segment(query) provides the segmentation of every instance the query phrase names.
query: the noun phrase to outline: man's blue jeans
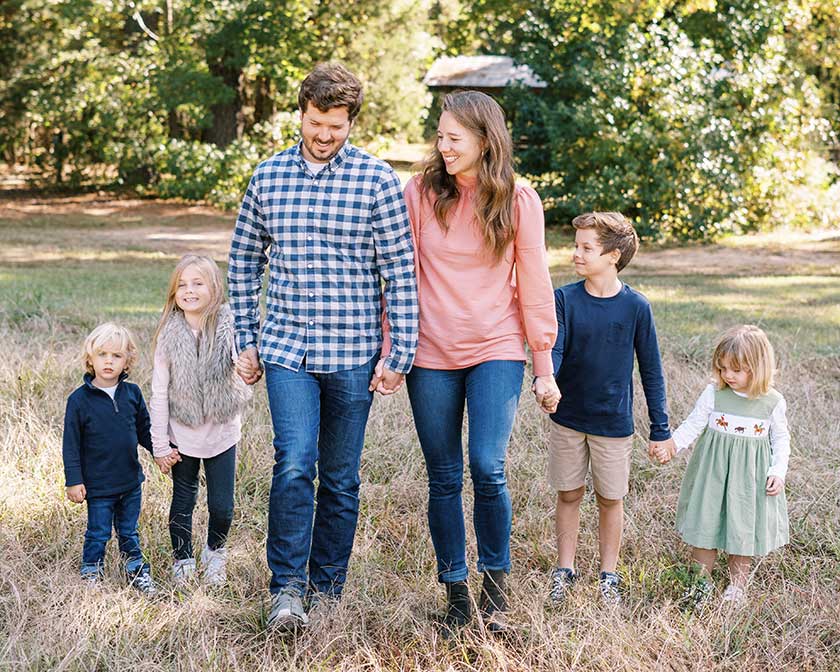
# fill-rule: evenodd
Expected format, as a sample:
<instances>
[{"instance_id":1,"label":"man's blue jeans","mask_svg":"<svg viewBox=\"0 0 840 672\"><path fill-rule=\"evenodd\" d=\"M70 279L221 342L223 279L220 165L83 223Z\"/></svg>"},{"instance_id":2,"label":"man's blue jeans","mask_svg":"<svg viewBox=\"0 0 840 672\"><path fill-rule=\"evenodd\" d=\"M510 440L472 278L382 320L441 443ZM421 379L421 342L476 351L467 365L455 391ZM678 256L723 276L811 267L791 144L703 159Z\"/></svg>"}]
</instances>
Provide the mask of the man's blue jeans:
<instances>
[{"instance_id":1,"label":"man's blue jeans","mask_svg":"<svg viewBox=\"0 0 840 672\"><path fill-rule=\"evenodd\" d=\"M267 559L272 576L269 591L274 594L286 586L293 586L303 593L308 588L337 596L341 595L354 539L358 515L360 478L359 472L365 429L373 396L368 388L378 356L361 367L330 373L308 373L303 367L297 372L276 365L266 364L266 383L273 426L275 458L269 504ZM317 507L314 483L318 476Z\"/></svg>"},{"instance_id":2,"label":"man's blue jeans","mask_svg":"<svg viewBox=\"0 0 840 672\"><path fill-rule=\"evenodd\" d=\"M81 571L82 575L101 574L108 540L110 540L112 527L116 530L120 551L124 559L126 572L132 576L143 570L148 570L148 566L144 561L140 547L138 528L138 521L141 508L142 494L139 484L135 489L125 493L111 496L86 498L88 519L84 545Z\"/></svg>"},{"instance_id":3,"label":"man's blue jeans","mask_svg":"<svg viewBox=\"0 0 840 672\"><path fill-rule=\"evenodd\" d=\"M429 481L428 520L437 559L438 579L444 583L467 579L465 527L462 506L463 470L462 428L465 404L468 412L469 437L468 442L469 467L474 489L474 522L478 551L478 571L495 570L510 571L510 539L512 511L505 475L505 457L521 390L524 368L524 362L497 360L457 370L439 370L414 367L406 379L414 418L426 464Z\"/></svg>"}]
</instances>

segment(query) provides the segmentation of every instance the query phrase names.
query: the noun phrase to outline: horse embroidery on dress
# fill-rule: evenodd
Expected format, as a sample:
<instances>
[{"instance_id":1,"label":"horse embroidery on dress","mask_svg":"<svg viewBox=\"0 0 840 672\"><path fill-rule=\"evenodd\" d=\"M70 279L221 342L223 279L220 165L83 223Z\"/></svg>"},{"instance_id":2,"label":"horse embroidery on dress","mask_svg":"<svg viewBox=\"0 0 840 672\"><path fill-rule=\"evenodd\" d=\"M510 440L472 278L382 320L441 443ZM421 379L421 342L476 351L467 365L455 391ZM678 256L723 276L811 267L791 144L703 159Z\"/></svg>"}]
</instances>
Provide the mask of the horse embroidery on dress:
<instances>
[{"instance_id":1,"label":"horse embroidery on dress","mask_svg":"<svg viewBox=\"0 0 840 672\"><path fill-rule=\"evenodd\" d=\"M738 426L734 428L734 430L736 433L743 434L745 430L745 427L741 426Z\"/></svg>"},{"instance_id":2,"label":"horse embroidery on dress","mask_svg":"<svg viewBox=\"0 0 840 672\"><path fill-rule=\"evenodd\" d=\"M765 429L763 423L759 423L754 425L754 434L757 435L761 435L763 434Z\"/></svg>"},{"instance_id":3,"label":"horse embroidery on dress","mask_svg":"<svg viewBox=\"0 0 840 672\"><path fill-rule=\"evenodd\" d=\"M725 415L721 415L720 417L715 420L715 424L725 430L728 429L728 423L725 418Z\"/></svg>"}]
</instances>

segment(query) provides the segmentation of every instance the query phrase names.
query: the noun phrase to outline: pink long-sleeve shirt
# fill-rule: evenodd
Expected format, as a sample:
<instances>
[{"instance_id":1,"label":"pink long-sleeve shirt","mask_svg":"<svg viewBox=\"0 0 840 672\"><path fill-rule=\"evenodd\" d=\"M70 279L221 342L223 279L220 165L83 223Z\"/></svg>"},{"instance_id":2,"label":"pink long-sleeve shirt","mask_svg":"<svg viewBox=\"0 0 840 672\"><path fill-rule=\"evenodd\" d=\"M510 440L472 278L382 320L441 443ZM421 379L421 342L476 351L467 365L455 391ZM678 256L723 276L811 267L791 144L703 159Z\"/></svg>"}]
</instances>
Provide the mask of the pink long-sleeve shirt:
<instances>
[{"instance_id":1,"label":"pink long-sleeve shirt","mask_svg":"<svg viewBox=\"0 0 840 672\"><path fill-rule=\"evenodd\" d=\"M405 197L414 237L416 272L420 310L419 340L414 365L436 369L459 369L490 360L525 360L525 340L532 352L534 374L540 376L553 374L551 351L557 332L553 290L548 266L544 233L544 214L539 196L530 187L517 185L514 198L515 237L497 264L487 252L482 234L474 217L475 178L457 177L460 194L459 202L447 213L448 231L444 232L436 221L432 195L421 196L420 176L414 176L406 186Z\"/></svg>"}]
</instances>

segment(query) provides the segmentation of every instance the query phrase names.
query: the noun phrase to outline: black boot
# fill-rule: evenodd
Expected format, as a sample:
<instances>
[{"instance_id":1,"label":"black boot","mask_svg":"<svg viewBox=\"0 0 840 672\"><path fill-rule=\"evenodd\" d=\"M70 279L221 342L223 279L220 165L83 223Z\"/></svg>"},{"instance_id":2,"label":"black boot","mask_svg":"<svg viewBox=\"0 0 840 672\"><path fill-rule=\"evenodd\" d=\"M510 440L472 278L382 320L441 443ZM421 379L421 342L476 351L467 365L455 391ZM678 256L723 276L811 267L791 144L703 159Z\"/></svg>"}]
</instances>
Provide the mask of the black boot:
<instances>
[{"instance_id":1,"label":"black boot","mask_svg":"<svg viewBox=\"0 0 840 672\"><path fill-rule=\"evenodd\" d=\"M457 581L455 582L444 582L446 592L447 604L445 614L443 618L444 633L447 637L455 634L457 630L467 625L471 618L471 602L469 594L468 585L466 581Z\"/></svg>"},{"instance_id":2,"label":"black boot","mask_svg":"<svg viewBox=\"0 0 840 672\"><path fill-rule=\"evenodd\" d=\"M507 628L506 616L507 608L505 589L506 574L504 570L488 570L484 574L479 607L485 626L489 632L498 633L505 632Z\"/></svg>"}]
</instances>

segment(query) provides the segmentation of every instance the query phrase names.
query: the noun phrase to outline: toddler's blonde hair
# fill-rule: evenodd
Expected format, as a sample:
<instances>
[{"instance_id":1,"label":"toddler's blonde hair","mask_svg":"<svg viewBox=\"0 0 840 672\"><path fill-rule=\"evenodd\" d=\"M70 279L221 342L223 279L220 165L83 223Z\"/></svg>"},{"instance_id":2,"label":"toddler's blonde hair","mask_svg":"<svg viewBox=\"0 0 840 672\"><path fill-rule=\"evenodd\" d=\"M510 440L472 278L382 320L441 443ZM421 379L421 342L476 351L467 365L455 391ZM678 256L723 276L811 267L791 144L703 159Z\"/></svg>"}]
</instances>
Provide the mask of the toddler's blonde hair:
<instances>
[{"instance_id":1,"label":"toddler's blonde hair","mask_svg":"<svg viewBox=\"0 0 840 672\"><path fill-rule=\"evenodd\" d=\"M124 353L126 359L123 372L127 374L137 359L137 349L131 332L126 328L110 322L101 324L94 329L87 337L84 342L81 355L87 373L96 376L91 359L96 353L109 343L114 343L115 351Z\"/></svg>"},{"instance_id":2,"label":"toddler's blonde hair","mask_svg":"<svg viewBox=\"0 0 840 672\"><path fill-rule=\"evenodd\" d=\"M156 347L158 338L164 326L173 313L181 310L176 304L176 294L182 273L190 266L195 266L198 271L209 287L211 296L210 301L200 319L200 329L202 336L209 339L209 344L212 349L215 337L218 312L224 302L224 284L221 272L215 261L207 256L191 254L185 254L178 262L170 277L164 308L153 338L153 348Z\"/></svg>"},{"instance_id":3,"label":"toddler's blonde hair","mask_svg":"<svg viewBox=\"0 0 840 672\"><path fill-rule=\"evenodd\" d=\"M740 325L727 330L720 337L712 357L712 372L719 390L727 386L720 373L725 361L733 368L749 371L748 396L754 398L767 393L773 385L775 372L775 359L773 347L764 331L753 325Z\"/></svg>"}]
</instances>

